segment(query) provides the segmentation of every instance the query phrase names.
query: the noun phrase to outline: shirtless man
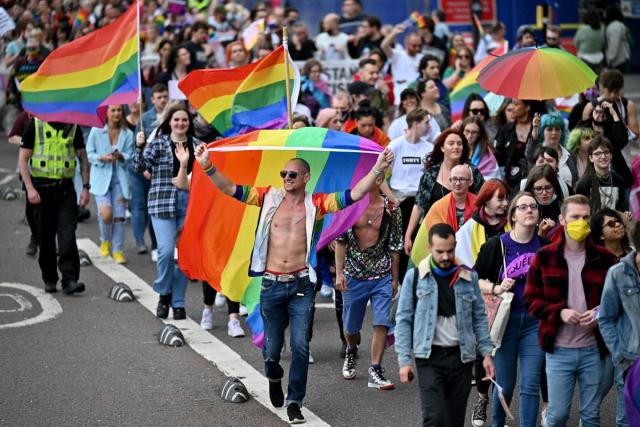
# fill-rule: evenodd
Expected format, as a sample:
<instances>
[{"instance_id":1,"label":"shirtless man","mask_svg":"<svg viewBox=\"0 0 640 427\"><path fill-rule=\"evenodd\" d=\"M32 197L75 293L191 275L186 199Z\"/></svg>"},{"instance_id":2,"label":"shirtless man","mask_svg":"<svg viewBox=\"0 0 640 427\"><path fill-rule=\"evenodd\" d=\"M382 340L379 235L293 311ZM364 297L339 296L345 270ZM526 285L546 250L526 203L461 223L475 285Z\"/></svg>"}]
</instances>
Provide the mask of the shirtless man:
<instances>
[{"instance_id":1,"label":"shirtless man","mask_svg":"<svg viewBox=\"0 0 640 427\"><path fill-rule=\"evenodd\" d=\"M287 413L291 423L301 423L305 421L300 410L306 391L309 354L308 335L312 312L314 288L317 277L313 267L315 256L315 245L319 236L314 230L320 230L324 215L342 209L363 198L375 184L376 178L382 176L393 159L393 154L388 150L381 152L371 171L350 190L328 194L319 193L313 194L305 192L305 187L311 176L309 164L305 160L297 158L289 160L280 174L283 179L283 189L237 185L217 171L209 159L209 154L204 144L196 148L196 159L216 186L224 193L244 203L261 207L260 215L249 270L249 276L263 276L260 299L261 312L264 323L265 340L263 350L265 365L265 374L269 381L270 402L276 407L284 405L284 396L281 384L283 370L279 363L285 328L288 324L292 327L290 341L292 356L287 394Z\"/></svg>"},{"instance_id":2,"label":"shirtless man","mask_svg":"<svg viewBox=\"0 0 640 427\"><path fill-rule=\"evenodd\" d=\"M373 323L374 329L371 347L371 365L368 371L368 387L383 390L392 390L395 384L385 378L381 363L389 329L392 325L391 312L392 299L398 291L398 284L400 253L403 249L402 234L402 219L400 209L381 194L380 187L384 178L379 177L374 188L370 192L370 205L353 227L338 238L335 252L336 256L336 289L342 291L344 332L347 343L347 349L342 372L344 379L353 379L356 375L357 342L369 299L371 300Z\"/></svg>"}]
</instances>

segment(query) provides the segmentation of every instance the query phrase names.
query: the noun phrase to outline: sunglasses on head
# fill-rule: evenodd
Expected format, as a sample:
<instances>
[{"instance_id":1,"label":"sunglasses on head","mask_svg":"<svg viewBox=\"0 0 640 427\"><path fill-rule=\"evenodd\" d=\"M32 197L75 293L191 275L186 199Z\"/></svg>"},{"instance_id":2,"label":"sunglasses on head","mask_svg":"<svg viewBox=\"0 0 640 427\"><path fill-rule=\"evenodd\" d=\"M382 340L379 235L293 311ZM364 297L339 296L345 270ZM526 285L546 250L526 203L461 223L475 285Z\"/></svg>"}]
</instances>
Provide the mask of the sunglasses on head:
<instances>
[{"instance_id":1,"label":"sunglasses on head","mask_svg":"<svg viewBox=\"0 0 640 427\"><path fill-rule=\"evenodd\" d=\"M297 171L293 171L281 170L280 173L281 178L283 178L283 179L287 177L291 179L296 179L298 175L298 173Z\"/></svg>"}]
</instances>

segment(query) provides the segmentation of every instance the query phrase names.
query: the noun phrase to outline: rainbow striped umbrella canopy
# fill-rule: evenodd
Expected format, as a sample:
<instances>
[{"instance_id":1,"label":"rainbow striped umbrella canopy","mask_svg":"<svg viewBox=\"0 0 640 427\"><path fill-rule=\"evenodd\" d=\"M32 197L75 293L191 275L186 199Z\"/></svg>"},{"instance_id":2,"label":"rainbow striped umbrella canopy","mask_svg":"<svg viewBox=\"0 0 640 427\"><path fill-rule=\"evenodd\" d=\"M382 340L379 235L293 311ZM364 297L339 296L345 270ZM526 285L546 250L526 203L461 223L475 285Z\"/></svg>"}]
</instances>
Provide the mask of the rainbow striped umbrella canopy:
<instances>
[{"instance_id":1,"label":"rainbow striped umbrella canopy","mask_svg":"<svg viewBox=\"0 0 640 427\"><path fill-rule=\"evenodd\" d=\"M494 60L481 71L478 77L478 81L483 89L504 96L518 99L543 100L569 96L581 92L594 85L597 75L581 60L572 54L561 49L543 47L539 48L532 47L514 50Z\"/></svg>"}]
</instances>

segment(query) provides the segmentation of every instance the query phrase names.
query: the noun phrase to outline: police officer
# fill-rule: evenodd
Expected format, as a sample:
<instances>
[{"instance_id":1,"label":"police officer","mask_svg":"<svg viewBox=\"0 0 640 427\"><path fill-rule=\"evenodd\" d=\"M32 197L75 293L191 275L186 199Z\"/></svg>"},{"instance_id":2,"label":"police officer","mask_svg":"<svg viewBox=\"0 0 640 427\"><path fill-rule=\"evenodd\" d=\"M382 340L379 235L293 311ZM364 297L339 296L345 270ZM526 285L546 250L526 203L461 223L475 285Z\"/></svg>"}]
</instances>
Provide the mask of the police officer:
<instances>
[{"instance_id":1,"label":"police officer","mask_svg":"<svg viewBox=\"0 0 640 427\"><path fill-rule=\"evenodd\" d=\"M19 158L20 172L26 189L29 202L38 206L41 213L38 217L39 244L40 250L38 259L46 292L52 293L57 291L58 274L56 266L57 262L62 278L62 291L66 294L80 293L85 290L84 284L78 281L80 267L75 235L78 207L73 181L77 158L82 170L83 188L79 201L80 207L85 207L89 201L89 171L86 151L82 132L77 131L77 126L59 123L48 123L34 118L29 123L23 135ZM58 260L56 256L56 234L58 245Z\"/></svg>"}]
</instances>

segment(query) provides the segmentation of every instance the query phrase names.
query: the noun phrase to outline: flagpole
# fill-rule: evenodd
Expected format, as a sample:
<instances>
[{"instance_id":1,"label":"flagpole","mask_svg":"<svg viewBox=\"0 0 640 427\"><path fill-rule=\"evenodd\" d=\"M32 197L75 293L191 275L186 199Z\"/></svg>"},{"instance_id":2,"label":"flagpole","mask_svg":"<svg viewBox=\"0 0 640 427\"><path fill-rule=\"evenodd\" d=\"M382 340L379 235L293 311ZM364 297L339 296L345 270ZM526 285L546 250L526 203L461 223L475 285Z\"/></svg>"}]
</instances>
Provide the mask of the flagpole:
<instances>
[{"instance_id":1,"label":"flagpole","mask_svg":"<svg viewBox=\"0 0 640 427\"><path fill-rule=\"evenodd\" d=\"M283 43L284 51L285 73L285 85L286 91L287 111L287 115L288 129L292 129L292 108L291 104L290 83L289 57L288 46L288 40L287 29L286 25L283 29Z\"/></svg>"},{"instance_id":2,"label":"flagpole","mask_svg":"<svg viewBox=\"0 0 640 427\"><path fill-rule=\"evenodd\" d=\"M138 84L139 98L138 102L140 111L138 120L140 124L141 131L144 133L144 126L142 118L144 111L143 112L142 93L142 83L141 72L142 74L141 61L140 48L141 44L140 35L140 7L139 0L136 0L136 13L137 19L136 23L137 27L137 49L138 73L137 71L138 79Z\"/></svg>"}]
</instances>

